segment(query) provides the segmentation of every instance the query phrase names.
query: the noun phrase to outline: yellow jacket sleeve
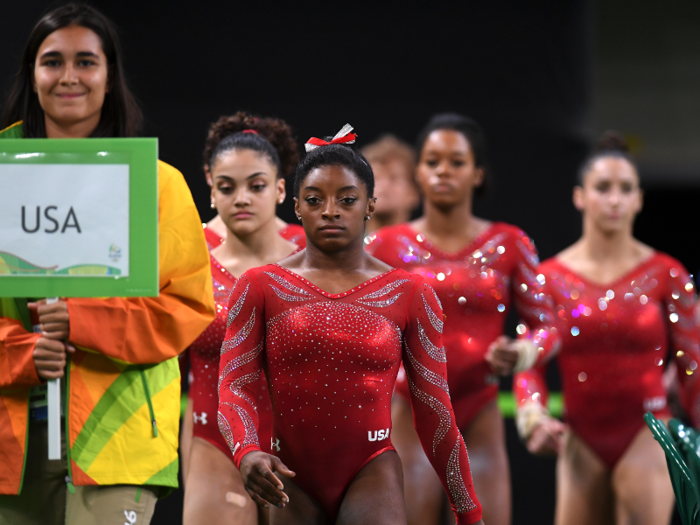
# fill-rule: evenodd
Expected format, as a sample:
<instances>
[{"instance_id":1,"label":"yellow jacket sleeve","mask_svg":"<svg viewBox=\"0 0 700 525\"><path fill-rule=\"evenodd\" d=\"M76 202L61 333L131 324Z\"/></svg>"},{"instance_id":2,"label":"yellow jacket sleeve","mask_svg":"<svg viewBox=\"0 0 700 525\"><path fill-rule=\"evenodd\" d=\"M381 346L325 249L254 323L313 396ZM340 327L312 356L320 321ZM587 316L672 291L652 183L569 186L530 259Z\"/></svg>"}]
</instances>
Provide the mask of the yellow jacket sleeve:
<instances>
[{"instance_id":1,"label":"yellow jacket sleeve","mask_svg":"<svg viewBox=\"0 0 700 525\"><path fill-rule=\"evenodd\" d=\"M76 345L122 361L137 364L158 363L178 355L188 347L211 322L215 316L209 256L199 216L188 187L181 172L159 160L159 278L160 292L158 297L94 299L67 299L70 327L69 341Z\"/></svg>"}]
</instances>

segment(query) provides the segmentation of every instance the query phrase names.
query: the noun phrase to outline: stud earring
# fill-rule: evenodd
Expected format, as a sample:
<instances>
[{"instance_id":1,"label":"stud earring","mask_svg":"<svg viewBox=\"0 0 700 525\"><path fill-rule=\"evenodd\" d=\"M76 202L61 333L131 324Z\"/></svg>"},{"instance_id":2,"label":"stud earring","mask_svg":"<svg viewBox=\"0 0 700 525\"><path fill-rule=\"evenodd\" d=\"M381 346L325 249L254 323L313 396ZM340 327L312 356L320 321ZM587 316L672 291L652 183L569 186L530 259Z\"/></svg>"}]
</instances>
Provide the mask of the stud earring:
<instances>
[{"instance_id":1,"label":"stud earring","mask_svg":"<svg viewBox=\"0 0 700 525\"><path fill-rule=\"evenodd\" d=\"M216 209L216 206L213 200L210 205L211 209Z\"/></svg>"}]
</instances>

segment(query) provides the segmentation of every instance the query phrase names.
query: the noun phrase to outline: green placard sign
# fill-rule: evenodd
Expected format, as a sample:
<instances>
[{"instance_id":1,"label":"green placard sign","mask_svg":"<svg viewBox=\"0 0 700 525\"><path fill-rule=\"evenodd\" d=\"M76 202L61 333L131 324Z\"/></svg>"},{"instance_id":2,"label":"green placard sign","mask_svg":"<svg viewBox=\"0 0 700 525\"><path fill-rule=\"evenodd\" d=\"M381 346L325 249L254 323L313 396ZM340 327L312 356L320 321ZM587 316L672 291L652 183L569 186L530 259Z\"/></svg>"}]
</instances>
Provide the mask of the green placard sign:
<instances>
[{"instance_id":1,"label":"green placard sign","mask_svg":"<svg viewBox=\"0 0 700 525\"><path fill-rule=\"evenodd\" d=\"M158 274L158 195L157 166L158 144L155 138L123 139L0 139L0 297L92 297L157 296L159 291Z\"/></svg>"}]
</instances>

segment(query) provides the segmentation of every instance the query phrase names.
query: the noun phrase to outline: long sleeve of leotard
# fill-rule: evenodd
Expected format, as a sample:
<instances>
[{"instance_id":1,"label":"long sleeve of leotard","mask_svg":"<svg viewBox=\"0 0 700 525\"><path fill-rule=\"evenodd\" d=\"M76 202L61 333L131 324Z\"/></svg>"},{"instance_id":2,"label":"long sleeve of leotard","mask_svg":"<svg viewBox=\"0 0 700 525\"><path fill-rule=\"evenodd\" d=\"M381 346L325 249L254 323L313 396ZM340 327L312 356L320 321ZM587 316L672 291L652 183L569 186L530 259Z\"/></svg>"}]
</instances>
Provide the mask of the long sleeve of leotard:
<instances>
[{"instance_id":1,"label":"long sleeve of leotard","mask_svg":"<svg viewBox=\"0 0 700 525\"><path fill-rule=\"evenodd\" d=\"M678 377L681 387L681 400L696 429L700 424L700 371L698 367L700 360L700 330L696 321L695 312L697 297L692 279L684 267L677 260L670 265L664 303L665 303L667 324L669 328L671 350L676 361Z\"/></svg>"},{"instance_id":2,"label":"long sleeve of leotard","mask_svg":"<svg viewBox=\"0 0 700 525\"><path fill-rule=\"evenodd\" d=\"M523 369L548 362L553 357L557 354L561 346L561 338L556 329L553 302L550 295L545 292L545 277L537 271L539 262L533 241L529 237L523 236L516 241L516 257L517 263L511 279L511 288L513 292L513 305L525 325L518 327L519 338L530 340L538 354L532 358Z\"/></svg>"},{"instance_id":3,"label":"long sleeve of leotard","mask_svg":"<svg viewBox=\"0 0 700 525\"><path fill-rule=\"evenodd\" d=\"M448 496L458 524L471 524L481 519L482 510L474 489L466 447L456 424L449 395L445 352L442 344L443 316L439 300L431 287L421 282L416 285L409 303L407 315L408 321L404 337L405 344L403 360L410 392L415 426L426 454L434 468Z\"/></svg>"},{"instance_id":4,"label":"long sleeve of leotard","mask_svg":"<svg viewBox=\"0 0 700 525\"><path fill-rule=\"evenodd\" d=\"M261 450L258 435L259 420L256 405L254 400L257 394L257 383L262 373L265 327L263 315L264 307L264 297L259 288L256 279L250 272L245 272L233 288L229 301L229 312L226 335L221 351L219 370L219 403L218 422L219 428L231 450L236 466L240 468L240 463L244 455L255 450Z\"/></svg>"}]
</instances>

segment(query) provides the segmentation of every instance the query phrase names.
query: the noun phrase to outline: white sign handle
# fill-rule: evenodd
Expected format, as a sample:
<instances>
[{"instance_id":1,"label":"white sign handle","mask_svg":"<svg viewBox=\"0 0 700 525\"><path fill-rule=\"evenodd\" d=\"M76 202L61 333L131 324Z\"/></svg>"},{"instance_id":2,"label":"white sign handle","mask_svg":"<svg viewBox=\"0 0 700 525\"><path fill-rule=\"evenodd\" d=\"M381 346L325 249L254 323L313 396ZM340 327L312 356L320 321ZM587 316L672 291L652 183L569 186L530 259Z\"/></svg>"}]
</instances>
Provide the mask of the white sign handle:
<instances>
[{"instance_id":1,"label":"white sign handle","mask_svg":"<svg viewBox=\"0 0 700 525\"><path fill-rule=\"evenodd\" d=\"M48 460L61 460L61 432L60 428L61 416L60 402L61 396L60 378L47 381L48 423ZM58 301L57 297L47 298L46 303L51 304Z\"/></svg>"},{"instance_id":2,"label":"white sign handle","mask_svg":"<svg viewBox=\"0 0 700 525\"><path fill-rule=\"evenodd\" d=\"M60 430L61 412L60 404L61 396L60 378L47 381L47 401L48 423L48 460L61 460L61 434ZM58 302L57 296L52 298L47 298L46 303L50 304ZM33 332L41 333L41 329L40 325L33 325Z\"/></svg>"}]
</instances>

